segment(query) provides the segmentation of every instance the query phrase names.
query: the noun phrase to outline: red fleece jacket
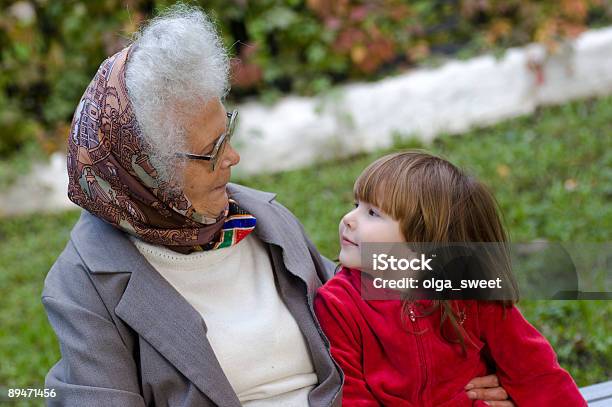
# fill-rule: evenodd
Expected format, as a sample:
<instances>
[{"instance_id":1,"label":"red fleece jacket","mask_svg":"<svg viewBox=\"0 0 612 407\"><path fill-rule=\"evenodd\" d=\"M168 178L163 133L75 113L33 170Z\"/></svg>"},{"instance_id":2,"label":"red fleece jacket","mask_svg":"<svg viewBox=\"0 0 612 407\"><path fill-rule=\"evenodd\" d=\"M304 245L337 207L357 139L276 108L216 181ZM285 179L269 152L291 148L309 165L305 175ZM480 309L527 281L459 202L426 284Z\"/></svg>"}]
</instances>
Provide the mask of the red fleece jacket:
<instances>
[{"instance_id":1,"label":"red fleece jacket","mask_svg":"<svg viewBox=\"0 0 612 407\"><path fill-rule=\"evenodd\" d=\"M464 387L472 378L488 374L492 362L503 387L518 407L541 406L568 407L587 406L571 376L559 366L554 350L543 336L527 322L516 307L506 308L505 319L500 303L473 301L452 301L456 311L466 314L462 326L466 340L467 356L463 356L460 345L449 342L441 336L439 308L427 317L419 307L415 309L416 317L405 320L408 324L401 322L401 302L397 300L363 300L360 294L361 272L344 268L338 274L319 290L314 305L318 319L331 344L331 354L344 371L343 406L390 406L397 407L430 406L442 407L485 406L484 402L468 400ZM430 306L432 301L420 300L417 305Z\"/></svg>"}]
</instances>

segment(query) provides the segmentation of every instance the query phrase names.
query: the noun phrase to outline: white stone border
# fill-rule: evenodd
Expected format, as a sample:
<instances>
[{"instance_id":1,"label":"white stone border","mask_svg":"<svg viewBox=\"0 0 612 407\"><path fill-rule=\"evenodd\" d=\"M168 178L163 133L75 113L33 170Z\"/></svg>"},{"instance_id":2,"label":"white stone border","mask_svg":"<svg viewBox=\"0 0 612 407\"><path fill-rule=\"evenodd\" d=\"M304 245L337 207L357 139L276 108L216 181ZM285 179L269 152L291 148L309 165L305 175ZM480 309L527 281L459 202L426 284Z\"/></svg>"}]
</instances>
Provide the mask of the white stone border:
<instances>
[{"instance_id":1,"label":"white stone border","mask_svg":"<svg viewBox=\"0 0 612 407\"><path fill-rule=\"evenodd\" d=\"M574 41L560 48L557 53L550 54L540 45L535 44L508 50L501 59L484 56L465 61L451 61L436 69L420 69L373 83L361 83L338 87L324 95L308 98L287 96L272 107L253 102L240 105L240 121L236 136L236 144L243 158L236 171L242 175L286 170L308 165L316 161L339 157L390 145L395 135L412 135L427 141L442 133L461 133L474 126L488 125L508 118L530 113L539 105L558 104L575 99L612 93L612 27L585 32ZM67 179L64 154L54 154L48 165L35 167L35 176L27 176L8 191L0 192L0 216L31 211L51 211L72 207L66 196Z\"/></svg>"},{"instance_id":2,"label":"white stone border","mask_svg":"<svg viewBox=\"0 0 612 407\"><path fill-rule=\"evenodd\" d=\"M327 95L311 98L287 97L270 108L252 102L240 106L240 124L236 138L242 157L240 171L244 174L284 170L308 165L317 160L346 155L391 145L394 134L412 135L428 141L442 132L461 133L472 127L487 125L509 118L530 113L539 105L562 103L574 99L612 93L612 28L588 31L574 41L563 46L554 54L547 53L543 46L534 44L521 48L509 49L500 60L490 56L484 56L465 61L452 61L436 69L421 69L372 83L361 83L336 88Z\"/></svg>"}]
</instances>

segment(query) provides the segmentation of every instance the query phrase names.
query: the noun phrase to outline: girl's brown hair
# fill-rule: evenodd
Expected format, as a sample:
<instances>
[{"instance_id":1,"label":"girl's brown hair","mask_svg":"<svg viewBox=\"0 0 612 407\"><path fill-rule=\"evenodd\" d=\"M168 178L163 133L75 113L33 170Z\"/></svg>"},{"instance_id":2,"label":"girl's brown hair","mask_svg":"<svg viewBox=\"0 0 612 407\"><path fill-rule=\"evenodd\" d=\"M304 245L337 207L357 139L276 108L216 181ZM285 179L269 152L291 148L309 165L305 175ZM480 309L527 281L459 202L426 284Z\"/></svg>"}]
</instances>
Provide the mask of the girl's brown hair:
<instances>
[{"instance_id":1,"label":"girl's brown hair","mask_svg":"<svg viewBox=\"0 0 612 407\"><path fill-rule=\"evenodd\" d=\"M498 204L486 186L448 161L420 150L413 150L387 155L370 164L357 179L354 186L354 198L374 205L399 222L402 233L407 242L435 243L460 242L508 242L508 236L503 226ZM460 327L459 317L450 300L435 301L430 313L441 307L440 329L444 337L451 342L460 343L464 354L466 349L464 335ZM518 292L511 273L509 256L505 255L495 257L495 267L500 269L513 284L514 292ZM411 300L405 297L403 301L402 314L406 318ZM449 324L458 339L453 339L445 333L445 323ZM515 295L512 300L500 301L507 307L519 299Z\"/></svg>"}]
</instances>

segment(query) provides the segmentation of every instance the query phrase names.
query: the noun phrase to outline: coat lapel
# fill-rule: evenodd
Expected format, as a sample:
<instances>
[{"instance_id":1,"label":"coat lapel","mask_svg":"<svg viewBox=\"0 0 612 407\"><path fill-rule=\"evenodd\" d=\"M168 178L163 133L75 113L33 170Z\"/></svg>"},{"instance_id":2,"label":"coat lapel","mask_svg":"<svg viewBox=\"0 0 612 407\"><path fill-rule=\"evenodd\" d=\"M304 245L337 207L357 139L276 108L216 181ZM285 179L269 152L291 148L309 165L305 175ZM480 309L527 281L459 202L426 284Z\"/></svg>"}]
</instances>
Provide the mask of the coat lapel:
<instances>
[{"instance_id":1,"label":"coat lapel","mask_svg":"<svg viewBox=\"0 0 612 407\"><path fill-rule=\"evenodd\" d=\"M318 285L316 281L317 276L304 235L295 235L295 229L303 230L303 227L288 210L279 204L272 204L276 194L256 190L235 184L230 183L227 188L230 196L237 201L240 207L255 216L258 222L254 231L261 240L269 244L274 244L282 249L283 261L287 270L305 282L309 295L313 295Z\"/></svg>"},{"instance_id":2,"label":"coat lapel","mask_svg":"<svg viewBox=\"0 0 612 407\"><path fill-rule=\"evenodd\" d=\"M124 233L85 211L73 232L72 239L79 253L93 274L104 274L122 272L132 273L125 290L115 309L115 314L156 349L176 368L216 404L222 406L240 406L239 401L224 373L206 337L206 326L201 316L140 254Z\"/></svg>"}]
</instances>

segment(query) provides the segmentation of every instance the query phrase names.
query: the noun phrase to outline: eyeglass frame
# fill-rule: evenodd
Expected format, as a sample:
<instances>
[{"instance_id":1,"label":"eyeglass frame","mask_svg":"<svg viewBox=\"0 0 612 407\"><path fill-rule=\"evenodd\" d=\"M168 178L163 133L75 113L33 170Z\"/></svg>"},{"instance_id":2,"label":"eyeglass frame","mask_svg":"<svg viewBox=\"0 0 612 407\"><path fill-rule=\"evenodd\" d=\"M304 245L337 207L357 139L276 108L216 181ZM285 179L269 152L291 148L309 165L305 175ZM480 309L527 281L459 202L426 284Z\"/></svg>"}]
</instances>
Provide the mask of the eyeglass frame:
<instances>
[{"instance_id":1,"label":"eyeglass frame","mask_svg":"<svg viewBox=\"0 0 612 407\"><path fill-rule=\"evenodd\" d=\"M225 146L231 139L235 129L238 111L234 110L226 113L228 122L226 131L218 137L211 154L201 155L190 153L178 152L174 153L176 157L186 158L196 160L210 161L212 170L214 171L219 156L223 153Z\"/></svg>"}]
</instances>

